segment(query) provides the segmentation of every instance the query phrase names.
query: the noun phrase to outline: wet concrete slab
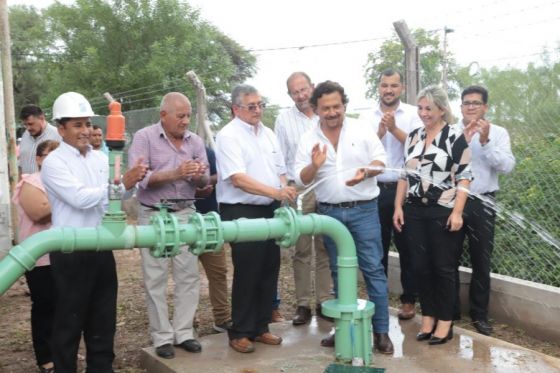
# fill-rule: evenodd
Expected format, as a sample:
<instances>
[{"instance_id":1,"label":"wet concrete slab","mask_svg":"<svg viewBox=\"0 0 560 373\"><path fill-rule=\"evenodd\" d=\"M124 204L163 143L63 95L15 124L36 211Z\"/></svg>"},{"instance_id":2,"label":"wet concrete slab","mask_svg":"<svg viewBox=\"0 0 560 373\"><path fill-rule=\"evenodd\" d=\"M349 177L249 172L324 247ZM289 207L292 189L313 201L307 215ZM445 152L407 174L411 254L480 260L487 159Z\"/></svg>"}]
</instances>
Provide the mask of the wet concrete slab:
<instances>
[{"instance_id":1,"label":"wet concrete slab","mask_svg":"<svg viewBox=\"0 0 560 373\"><path fill-rule=\"evenodd\" d=\"M275 334L282 336L284 340L281 346L270 346L255 342L256 352L248 354L241 354L229 348L226 334L218 334L201 337L202 353L195 354L176 348L176 358L168 360L157 357L153 348L147 348L142 351L141 361L144 368L151 373L272 373L276 372L291 373L322 373L334 360L334 349L320 346L319 341L329 334L333 324L313 318L312 324L295 327L289 322L271 324L271 331ZM416 342L415 337L420 325L420 318L401 322L395 316L391 316L390 325L390 335L395 347L393 357L374 353L372 367L386 368L386 372L405 372L410 373L441 372L542 373L560 373L560 360L493 338L455 327L453 339L444 345L430 346L425 342Z\"/></svg>"}]
</instances>

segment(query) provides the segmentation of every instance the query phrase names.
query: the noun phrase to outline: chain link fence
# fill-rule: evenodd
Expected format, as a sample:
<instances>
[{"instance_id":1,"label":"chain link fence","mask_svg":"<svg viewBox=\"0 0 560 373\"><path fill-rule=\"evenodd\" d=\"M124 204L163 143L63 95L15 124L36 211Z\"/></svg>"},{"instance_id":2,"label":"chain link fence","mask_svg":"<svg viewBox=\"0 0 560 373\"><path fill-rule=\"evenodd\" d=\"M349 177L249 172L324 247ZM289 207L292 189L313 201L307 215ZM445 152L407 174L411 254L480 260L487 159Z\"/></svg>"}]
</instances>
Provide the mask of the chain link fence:
<instances>
[{"instance_id":1,"label":"chain link fence","mask_svg":"<svg viewBox=\"0 0 560 373\"><path fill-rule=\"evenodd\" d=\"M557 189L560 182L560 132L558 124L560 120L559 83L558 75L554 79L554 71L544 67L538 74L546 76L537 81L531 81L532 88L526 89L506 80L496 81L483 74L469 84L480 84L489 88L490 96L488 119L508 129L511 139L513 152L516 158L516 166L511 174L500 176L500 191L497 195L497 215L494 251L492 257L492 272L548 285L560 287L560 209L560 194ZM130 111L123 113L126 118L126 151L136 131L159 120L159 107ZM466 249L460 264L470 268L470 259ZM93 122L105 128L105 117L96 117ZM195 130L194 112L190 130ZM531 107L530 102L538 103Z\"/></svg>"}]
</instances>

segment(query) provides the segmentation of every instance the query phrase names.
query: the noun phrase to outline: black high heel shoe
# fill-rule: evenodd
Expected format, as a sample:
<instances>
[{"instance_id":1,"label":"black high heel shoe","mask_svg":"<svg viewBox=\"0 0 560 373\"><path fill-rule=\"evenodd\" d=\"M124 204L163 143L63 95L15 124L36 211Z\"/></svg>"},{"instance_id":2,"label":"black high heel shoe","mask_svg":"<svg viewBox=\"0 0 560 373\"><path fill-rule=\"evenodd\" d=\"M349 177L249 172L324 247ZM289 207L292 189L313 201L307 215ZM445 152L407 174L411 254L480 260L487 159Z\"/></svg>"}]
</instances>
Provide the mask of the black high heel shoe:
<instances>
[{"instance_id":1,"label":"black high heel shoe","mask_svg":"<svg viewBox=\"0 0 560 373\"><path fill-rule=\"evenodd\" d=\"M446 337L440 338L432 335L428 343L430 345L438 345L445 344L447 341L452 339L453 337L453 324L451 324L450 328Z\"/></svg>"},{"instance_id":2,"label":"black high heel shoe","mask_svg":"<svg viewBox=\"0 0 560 373\"><path fill-rule=\"evenodd\" d=\"M416 335L417 342L418 341L423 341L430 340L437 326L437 322L436 322L433 327L431 332L421 332Z\"/></svg>"}]
</instances>

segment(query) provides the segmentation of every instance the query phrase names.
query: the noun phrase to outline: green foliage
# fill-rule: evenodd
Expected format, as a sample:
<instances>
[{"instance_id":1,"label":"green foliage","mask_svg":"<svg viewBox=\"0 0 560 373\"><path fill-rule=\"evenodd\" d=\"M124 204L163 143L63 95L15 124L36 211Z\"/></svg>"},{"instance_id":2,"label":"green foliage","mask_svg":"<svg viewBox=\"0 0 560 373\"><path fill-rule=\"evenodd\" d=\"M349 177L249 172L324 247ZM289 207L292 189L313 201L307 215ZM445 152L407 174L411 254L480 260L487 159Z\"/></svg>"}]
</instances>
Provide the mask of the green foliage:
<instances>
[{"instance_id":1,"label":"green foliage","mask_svg":"<svg viewBox=\"0 0 560 373\"><path fill-rule=\"evenodd\" d=\"M234 41L200 18L198 12L186 3L178 0L77 0L71 6L56 2L34 17L44 23L42 35L38 33L35 38L49 53L36 61L35 66L48 83L36 87L40 104L48 108L59 94L66 91L78 91L90 99L95 111L102 114L106 111L106 104L101 97L103 92L125 92L121 97L124 110L158 106L162 96L169 91L181 91L194 98L194 88L185 80L185 72L194 70L204 84L211 102L225 100L233 85L244 81L255 73L255 58ZM22 40L18 40L14 48L29 42L22 26L12 25L12 34L23 33ZM210 114L224 116L227 112L210 107Z\"/></svg>"},{"instance_id":2,"label":"green foliage","mask_svg":"<svg viewBox=\"0 0 560 373\"><path fill-rule=\"evenodd\" d=\"M369 52L364 76L368 87L367 96L377 98L377 80L381 72L388 68L393 68L404 74L405 70L404 61L405 55L404 48L395 32L392 38L387 40L383 43L377 52ZM440 82L443 65L442 52L440 48L440 41L439 36L435 33L420 28L412 31L414 37L419 48L420 64L420 82L422 87ZM448 62L448 81L452 83L457 81L457 72L459 68L452 55L448 54L447 58ZM451 98L455 98L458 92L451 83L448 93Z\"/></svg>"}]
</instances>

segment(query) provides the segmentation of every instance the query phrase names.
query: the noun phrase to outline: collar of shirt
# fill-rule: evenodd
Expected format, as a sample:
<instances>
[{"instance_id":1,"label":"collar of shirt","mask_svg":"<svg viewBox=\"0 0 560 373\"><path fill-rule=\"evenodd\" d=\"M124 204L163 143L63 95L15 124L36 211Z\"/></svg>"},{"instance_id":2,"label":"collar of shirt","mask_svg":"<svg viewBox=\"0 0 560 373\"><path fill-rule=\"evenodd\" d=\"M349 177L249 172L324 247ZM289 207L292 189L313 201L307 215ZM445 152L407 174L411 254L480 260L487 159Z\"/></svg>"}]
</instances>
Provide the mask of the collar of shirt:
<instances>
[{"instance_id":1,"label":"collar of shirt","mask_svg":"<svg viewBox=\"0 0 560 373\"><path fill-rule=\"evenodd\" d=\"M170 141L165 131L161 122L160 120L157 124L158 124L158 128L159 136L162 137L163 137L169 141ZM191 132L190 130L186 130L184 135L183 137L183 141L184 141L188 140L191 136Z\"/></svg>"},{"instance_id":2,"label":"collar of shirt","mask_svg":"<svg viewBox=\"0 0 560 373\"><path fill-rule=\"evenodd\" d=\"M235 125L241 128L245 131L257 136L261 134L263 131L264 125L260 121L256 126L248 123L242 120L238 117L235 117L234 120ZM255 126L257 129L256 133L255 131Z\"/></svg>"},{"instance_id":3,"label":"collar of shirt","mask_svg":"<svg viewBox=\"0 0 560 373\"><path fill-rule=\"evenodd\" d=\"M86 154L87 155L83 156L78 149L70 145L63 141L60 143L60 147L66 152L76 157L87 157L93 149L92 145L88 145L87 148Z\"/></svg>"},{"instance_id":4,"label":"collar of shirt","mask_svg":"<svg viewBox=\"0 0 560 373\"><path fill-rule=\"evenodd\" d=\"M377 106L375 108L375 113L381 116L383 116L384 113L381 107L381 103L379 102ZM401 102L400 100L396 110L395 111L394 109L395 113L399 113L404 112L403 106Z\"/></svg>"}]
</instances>

